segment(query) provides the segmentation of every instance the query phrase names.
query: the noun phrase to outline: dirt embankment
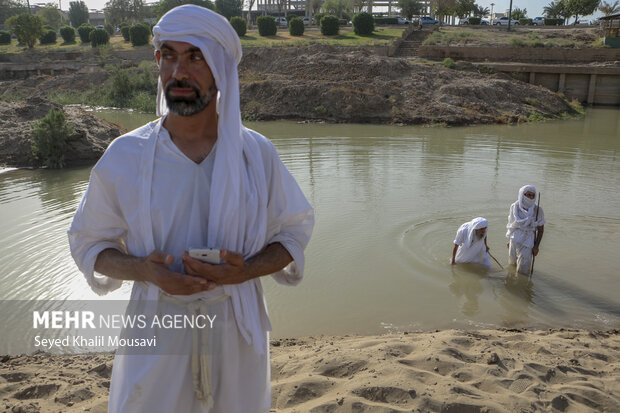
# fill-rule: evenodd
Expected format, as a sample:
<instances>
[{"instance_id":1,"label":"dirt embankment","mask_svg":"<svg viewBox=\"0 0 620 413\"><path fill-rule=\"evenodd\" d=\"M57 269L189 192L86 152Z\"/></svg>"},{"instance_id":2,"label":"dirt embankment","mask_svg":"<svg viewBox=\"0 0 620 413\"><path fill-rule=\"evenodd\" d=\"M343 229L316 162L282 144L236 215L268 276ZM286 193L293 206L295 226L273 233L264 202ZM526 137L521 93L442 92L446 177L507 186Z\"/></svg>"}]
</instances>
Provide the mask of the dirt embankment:
<instances>
[{"instance_id":1,"label":"dirt embankment","mask_svg":"<svg viewBox=\"0 0 620 413\"><path fill-rule=\"evenodd\" d=\"M77 107L55 105L43 99L35 97L19 103L5 102L0 106L0 166L36 167L41 165L41 161L35 158L31 150L32 140L31 134L35 123L48 114L51 108L63 109L69 124L73 126L73 132L68 138L69 148L65 156L66 166L73 166L95 163L114 138L125 132L121 127L98 118L91 114Z\"/></svg>"},{"instance_id":2,"label":"dirt embankment","mask_svg":"<svg viewBox=\"0 0 620 413\"><path fill-rule=\"evenodd\" d=\"M437 124L456 125L508 123L559 116L565 113L574 113L572 106L560 96L544 88L515 80L503 74L481 73L468 63L458 63L457 70L445 68L441 65L413 63L405 59L376 56L362 49L354 49L349 52L319 45L299 48L248 48L239 69L242 113L246 120L286 120L394 124ZM0 83L0 96L22 97L23 103L5 103L0 112L0 165L37 166L30 149L32 123L45 115L52 105L44 99L55 93L106 87L111 74L100 67L69 74L33 77L28 79ZM71 138L71 152L66 155L69 165L96 161L110 140L122 133L118 126L102 121L79 109L65 107L69 122L77 126Z\"/></svg>"},{"instance_id":3,"label":"dirt embankment","mask_svg":"<svg viewBox=\"0 0 620 413\"><path fill-rule=\"evenodd\" d=\"M472 66L465 64L456 67L462 70L448 69L440 65L415 64L403 59L376 56L360 50L337 54L324 47L307 47L280 49L247 49L240 67L242 112L246 118L257 120L292 119L297 120L324 120L335 122L425 124L463 125L485 123L512 123L530 118L553 117L565 113L571 113L575 110L560 96L544 88L517 81L503 74L480 73Z\"/></svg>"}]
</instances>

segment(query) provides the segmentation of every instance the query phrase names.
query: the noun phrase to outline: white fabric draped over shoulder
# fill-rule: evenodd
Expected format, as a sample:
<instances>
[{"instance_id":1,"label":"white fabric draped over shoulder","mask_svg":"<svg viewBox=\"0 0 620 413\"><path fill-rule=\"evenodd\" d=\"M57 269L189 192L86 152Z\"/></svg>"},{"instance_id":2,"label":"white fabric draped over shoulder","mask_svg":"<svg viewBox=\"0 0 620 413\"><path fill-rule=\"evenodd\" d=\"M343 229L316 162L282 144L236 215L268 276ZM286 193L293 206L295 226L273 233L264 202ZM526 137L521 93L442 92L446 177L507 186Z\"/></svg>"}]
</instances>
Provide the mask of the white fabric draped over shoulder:
<instances>
[{"instance_id":1,"label":"white fabric draped over shoulder","mask_svg":"<svg viewBox=\"0 0 620 413\"><path fill-rule=\"evenodd\" d=\"M530 199L524 195L528 192L537 193L535 187L531 185L526 185L520 188L518 198L511 206L509 212L506 237L518 244L522 244L527 247L534 247L534 232L537 227L545 224L543 209L536 206L535 199ZM538 209L538 218L536 215Z\"/></svg>"},{"instance_id":2,"label":"white fabric draped over shoulder","mask_svg":"<svg viewBox=\"0 0 620 413\"><path fill-rule=\"evenodd\" d=\"M295 285L303 278L304 250L309 240L314 223L314 215L311 207L295 180L281 161L270 141L256 132L244 127L241 122L237 65L241 58L241 46L237 35L224 17L207 9L192 5L185 5L173 9L165 14L153 30L156 50L167 40L185 42L200 48L214 76L218 93L218 137L210 193L210 207L208 219L208 245L202 247L225 249L242 253L246 259L258 253L269 243L280 242L293 257L293 262L273 276L280 283ZM94 291L102 294L119 287L121 282L93 273L95 258L104 248L115 248L136 256L145 256L158 247L154 242L150 214L150 200L154 158L163 118L117 139L111 145L91 173L91 180L69 232L72 255ZM263 331L270 330L260 281L256 279L240 284L224 286L225 294L230 296L240 332L257 353L266 353ZM165 116L167 112L161 81L158 85L158 113ZM153 285L149 285L148 298L153 301L163 292Z\"/></svg>"}]
</instances>

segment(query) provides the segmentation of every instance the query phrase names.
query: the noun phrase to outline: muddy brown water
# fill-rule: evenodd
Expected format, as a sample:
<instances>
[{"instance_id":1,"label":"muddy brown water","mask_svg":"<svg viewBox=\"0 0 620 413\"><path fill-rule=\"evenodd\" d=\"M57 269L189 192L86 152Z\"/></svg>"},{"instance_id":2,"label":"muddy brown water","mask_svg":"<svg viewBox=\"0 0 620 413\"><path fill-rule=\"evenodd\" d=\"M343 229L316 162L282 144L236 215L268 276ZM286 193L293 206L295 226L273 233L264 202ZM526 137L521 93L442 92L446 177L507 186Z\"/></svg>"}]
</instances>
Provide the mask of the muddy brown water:
<instances>
[{"instance_id":1,"label":"muddy brown water","mask_svg":"<svg viewBox=\"0 0 620 413\"><path fill-rule=\"evenodd\" d=\"M607 329L620 327L620 283L617 238L620 228L620 109L589 109L584 118L519 125L442 128L354 125L299 124L291 122L256 123L247 125L270 137L316 210L316 229L307 251L306 278L298 287L284 287L265 277L264 282L275 337L358 333L362 334L454 328L576 328ZM0 300L49 300L47 309L63 309L63 300L98 300L72 262L65 233L87 184L90 167L61 170L13 170L0 173ZM529 182L541 191L547 226L532 280L495 266L488 272L474 266L450 266L449 259L456 230L461 223L481 215L490 221L488 244L503 266L507 264L505 226L509 205L516 200L518 188ZM0 354L32 350L32 330L23 336L1 334ZM153 116L107 110L99 115L133 129ZM32 315L12 303L3 313L3 332L26 320L32 323ZM107 298L122 300L128 297L128 283ZM48 333L59 337L67 332L61 329Z\"/></svg>"}]
</instances>

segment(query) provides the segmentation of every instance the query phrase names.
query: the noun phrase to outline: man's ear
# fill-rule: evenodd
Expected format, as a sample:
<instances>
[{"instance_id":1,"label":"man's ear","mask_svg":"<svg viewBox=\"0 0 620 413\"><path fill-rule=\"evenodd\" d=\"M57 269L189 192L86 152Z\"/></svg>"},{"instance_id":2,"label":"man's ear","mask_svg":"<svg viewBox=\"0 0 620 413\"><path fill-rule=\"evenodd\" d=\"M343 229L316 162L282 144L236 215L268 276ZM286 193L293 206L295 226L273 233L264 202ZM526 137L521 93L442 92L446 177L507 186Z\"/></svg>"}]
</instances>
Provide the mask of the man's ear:
<instances>
[{"instance_id":1,"label":"man's ear","mask_svg":"<svg viewBox=\"0 0 620 413\"><path fill-rule=\"evenodd\" d=\"M161 54L160 50L155 50L154 55L155 53L156 64L157 62L158 68L159 66L161 56Z\"/></svg>"}]
</instances>

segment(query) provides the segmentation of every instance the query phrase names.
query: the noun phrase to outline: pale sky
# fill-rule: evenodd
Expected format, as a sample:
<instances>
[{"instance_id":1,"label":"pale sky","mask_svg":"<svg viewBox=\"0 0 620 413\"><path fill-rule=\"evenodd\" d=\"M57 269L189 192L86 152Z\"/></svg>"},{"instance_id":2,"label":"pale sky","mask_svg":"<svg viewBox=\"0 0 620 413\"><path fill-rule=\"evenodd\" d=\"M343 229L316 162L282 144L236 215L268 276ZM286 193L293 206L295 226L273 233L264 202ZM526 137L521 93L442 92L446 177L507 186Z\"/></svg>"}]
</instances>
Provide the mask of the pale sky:
<instances>
[{"instance_id":1,"label":"pale sky","mask_svg":"<svg viewBox=\"0 0 620 413\"><path fill-rule=\"evenodd\" d=\"M513 8L523 8L527 9L527 15L531 18L543 15L543 8L551 2L551 0L513 0ZM476 3L482 6L491 8L490 3L496 3L492 10L495 12L504 12L508 9L510 0L477 0ZM102 10L108 0L84 0L87 6L92 9ZM70 0L61 0L61 8L64 10L68 10ZM595 14L596 18L601 16L600 12L596 12ZM37 2L30 0L32 5ZM147 3L155 2L147 0ZM613 0L609 0L607 1L613 3ZM41 2L46 4L46 1ZM49 0L55 2L56 0ZM397 0L394 1L395 4Z\"/></svg>"}]
</instances>

